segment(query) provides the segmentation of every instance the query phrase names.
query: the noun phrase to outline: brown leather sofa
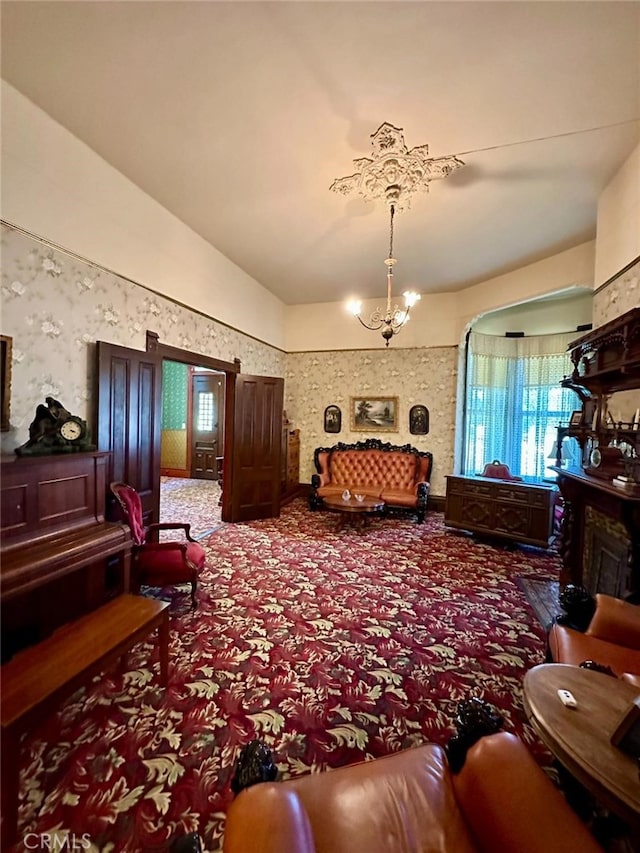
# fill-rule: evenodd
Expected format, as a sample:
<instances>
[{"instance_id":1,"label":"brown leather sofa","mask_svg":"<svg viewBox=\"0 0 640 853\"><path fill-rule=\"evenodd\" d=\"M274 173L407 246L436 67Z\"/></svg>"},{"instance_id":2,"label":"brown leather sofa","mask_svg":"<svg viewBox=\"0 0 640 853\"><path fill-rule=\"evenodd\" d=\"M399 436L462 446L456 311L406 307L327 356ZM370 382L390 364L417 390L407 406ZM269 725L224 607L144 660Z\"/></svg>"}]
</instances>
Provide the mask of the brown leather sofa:
<instances>
[{"instance_id":1,"label":"brown leather sofa","mask_svg":"<svg viewBox=\"0 0 640 853\"><path fill-rule=\"evenodd\" d=\"M602 850L524 746L514 734L500 732L483 737L469 749L463 768L455 775L449 765L445 750L437 744L429 744L358 764L278 782L262 782L242 790L228 809L223 853L434 853L566 853L571 850L592 853Z\"/></svg>"},{"instance_id":2,"label":"brown leather sofa","mask_svg":"<svg viewBox=\"0 0 640 853\"><path fill-rule=\"evenodd\" d=\"M597 594L595 609L586 631L582 632L571 627L555 623L550 630L548 640L550 656L553 662L578 665L591 660L600 666L610 668L613 674L640 686L640 606L603 594Z\"/></svg>"},{"instance_id":3,"label":"brown leather sofa","mask_svg":"<svg viewBox=\"0 0 640 853\"><path fill-rule=\"evenodd\" d=\"M432 464L432 454L427 451L421 451L409 445L395 446L376 439L370 439L354 444L340 443L332 447L315 449L314 462L317 473L312 476L312 488L309 501L311 510L322 508L324 497L341 495L347 489L352 493L361 493L371 497L381 498L387 507L404 509L416 513L419 524L423 522L426 514Z\"/></svg>"}]
</instances>

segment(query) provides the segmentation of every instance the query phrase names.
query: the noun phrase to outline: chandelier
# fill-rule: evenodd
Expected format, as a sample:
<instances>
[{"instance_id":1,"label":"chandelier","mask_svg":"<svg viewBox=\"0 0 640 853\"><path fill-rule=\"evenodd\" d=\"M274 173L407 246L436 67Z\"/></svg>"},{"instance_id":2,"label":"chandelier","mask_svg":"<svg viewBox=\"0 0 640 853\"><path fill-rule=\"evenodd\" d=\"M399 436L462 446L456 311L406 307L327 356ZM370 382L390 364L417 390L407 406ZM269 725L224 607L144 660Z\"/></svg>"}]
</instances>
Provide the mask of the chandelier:
<instances>
[{"instance_id":1,"label":"chandelier","mask_svg":"<svg viewBox=\"0 0 640 853\"><path fill-rule=\"evenodd\" d=\"M390 204L390 232L389 255L384 263L387 267L387 293L386 310L376 308L371 314L368 321L363 320L361 314L361 300L352 300L347 307L365 328L375 331L381 330L382 336L385 340L387 348L393 335L398 334L408 320L411 307L420 299L420 295L413 291L404 291L405 306L403 310L396 305L391 309L393 277L393 267L397 260L393 256L393 229L395 210L395 204Z\"/></svg>"},{"instance_id":2,"label":"chandelier","mask_svg":"<svg viewBox=\"0 0 640 853\"><path fill-rule=\"evenodd\" d=\"M410 308L421 298L418 293L411 291L404 292L404 309L392 304L393 267L396 262L393 253L394 218L396 210L402 210L405 203L410 207L410 196L417 191L427 191L432 180L444 178L465 164L454 156L428 158L428 144L408 150L405 144L402 129L384 122L372 136L373 159L361 158L353 161L356 172L352 175L334 180L330 189L345 195L356 191L367 200L384 199L390 208L390 237L389 256L384 262L387 267L387 297L385 309L376 308L366 322L361 315L361 302L357 299L349 303L349 309L365 328L375 331L380 330L388 348L392 337L400 332L409 318Z\"/></svg>"}]
</instances>

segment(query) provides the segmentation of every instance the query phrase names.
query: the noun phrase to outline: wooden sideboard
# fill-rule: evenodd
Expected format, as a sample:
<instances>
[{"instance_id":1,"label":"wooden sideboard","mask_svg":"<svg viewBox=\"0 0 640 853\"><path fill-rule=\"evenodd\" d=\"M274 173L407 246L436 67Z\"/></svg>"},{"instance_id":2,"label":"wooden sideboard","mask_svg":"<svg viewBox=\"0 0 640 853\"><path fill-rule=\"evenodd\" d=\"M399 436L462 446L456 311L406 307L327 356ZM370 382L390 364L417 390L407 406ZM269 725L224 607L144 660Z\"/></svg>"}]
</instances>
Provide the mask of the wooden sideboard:
<instances>
[{"instance_id":1,"label":"wooden sideboard","mask_svg":"<svg viewBox=\"0 0 640 853\"><path fill-rule=\"evenodd\" d=\"M2 657L6 658L24 646L42 639L59 626L94 608L129 588L131 541L128 526L105 521L107 452L84 452L20 458L13 456L2 457L0 602L2 629Z\"/></svg>"},{"instance_id":2,"label":"wooden sideboard","mask_svg":"<svg viewBox=\"0 0 640 853\"><path fill-rule=\"evenodd\" d=\"M447 479L445 514L445 525L488 536L546 548L552 539L556 491L553 487L477 476L470 477L449 475Z\"/></svg>"}]
</instances>

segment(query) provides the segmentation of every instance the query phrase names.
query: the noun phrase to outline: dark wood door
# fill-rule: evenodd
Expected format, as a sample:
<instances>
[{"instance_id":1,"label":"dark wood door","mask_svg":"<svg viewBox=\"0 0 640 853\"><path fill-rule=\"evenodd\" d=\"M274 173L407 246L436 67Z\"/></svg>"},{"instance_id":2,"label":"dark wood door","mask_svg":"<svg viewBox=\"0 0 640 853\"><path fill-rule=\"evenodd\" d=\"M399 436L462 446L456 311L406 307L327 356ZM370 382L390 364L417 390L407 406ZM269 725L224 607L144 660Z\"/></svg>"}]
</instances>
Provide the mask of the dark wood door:
<instances>
[{"instance_id":1,"label":"dark wood door","mask_svg":"<svg viewBox=\"0 0 640 853\"><path fill-rule=\"evenodd\" d=\"M232 450L229 458L225 458L222 519L226 521L241 521L278 516L280 508L281 468L281 446L284 379L260 376L235 375L228 389L227 402L227 447Z\"/></svg>"},{"instance_id":2,"label":"dark wood door","mask_svg":"<svg viewBox=\"0 0 640 853\"><path fill-rule=\"evenodd\" d=\"M159 521L160 479L160 447L162 392L162 358L156 353L140 351L97 341L98 383L97 443L99 450L111 451L107 482L124 481L140 492L146 524Z\"/></svg>"},{"instance_id":3,"label":"dark wood door","mask_svg":"<svg viewBox=\"0 0 640 853\"><path fill-rule=\"evenodd\" d=\"M192 377L191 477L196 478L217 480L217 457L223 456L224 392L224 374L194 372Z\"/></svg>"}]
</instances>

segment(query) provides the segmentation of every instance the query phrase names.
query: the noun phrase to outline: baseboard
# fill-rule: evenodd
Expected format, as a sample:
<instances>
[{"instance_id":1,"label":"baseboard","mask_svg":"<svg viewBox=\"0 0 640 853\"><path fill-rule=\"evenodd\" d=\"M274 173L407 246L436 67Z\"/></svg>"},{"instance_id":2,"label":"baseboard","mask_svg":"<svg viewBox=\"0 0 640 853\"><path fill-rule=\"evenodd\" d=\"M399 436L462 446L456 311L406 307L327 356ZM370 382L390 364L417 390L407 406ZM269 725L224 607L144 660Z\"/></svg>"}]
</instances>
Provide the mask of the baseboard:
<instances>
[{"instance_id":1,"label":"baseboard","mask_svg":"<svg viewBox=\"0 0 640 853\"><path fill-rule=\"evenodd\" d=\"M165 468L161 467L160 472L161 476L169 477L190 478L190 471L187 469L169 468Z\"/></svg>"},{"instance_id":2,"label":"baseboard","mask_svg":"<svg viewBox=\"0 0 640 853\"><path fill-rule=\"evenodd\" d=\"M445 508L446 498L445 496L431 495L430 493L428 500L428 509L434 511L440 512L444 512Z\"/></svg>"}]
</instances>

